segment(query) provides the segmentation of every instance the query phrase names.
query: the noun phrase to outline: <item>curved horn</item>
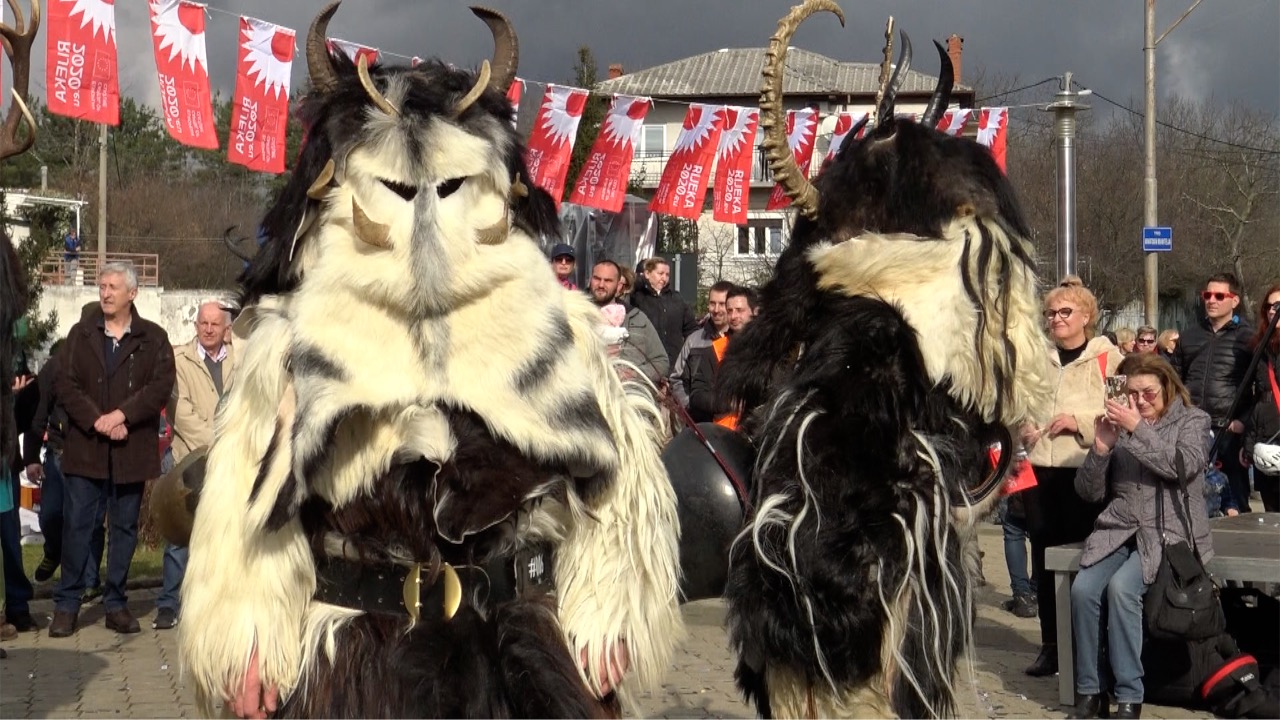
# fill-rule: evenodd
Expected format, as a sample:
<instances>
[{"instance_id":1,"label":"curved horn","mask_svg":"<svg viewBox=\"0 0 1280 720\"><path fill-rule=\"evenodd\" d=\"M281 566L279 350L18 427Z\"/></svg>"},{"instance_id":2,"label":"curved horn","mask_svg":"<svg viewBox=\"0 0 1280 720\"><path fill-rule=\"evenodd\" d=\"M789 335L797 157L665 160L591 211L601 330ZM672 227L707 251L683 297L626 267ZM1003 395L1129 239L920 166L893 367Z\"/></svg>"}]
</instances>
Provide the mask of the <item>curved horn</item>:
<instances>
[{"instance_id":1,"label":"curved horn","mask_svg":"<svg viewBox=\"0 0 1280 720\"><path fill-rule=\"evenodd\" d=\"M363 53L358 58L357 73L361 84L376 106L386 114L394 118L400 116L399 110L393 105L378 91L369 74L367 57Z\"/></svg>"},{"instance_id":2,"label":"curved horn","mask_svg":"<svg viewBox=\"0 0 1280 720\"><path fill-rule=\"evenodd\" d=\"M327 44L327 27L342 0L336 0L323 9L313 22L308 33L306 48L309 75L313 89L325 94L332 91L338 86L339 80L331 59Z\"/></svg>"},{"instance_id":3,"label":"curved horn","mask_svg":"<svg viewBox=\"0 0 1280 720\"><path fill-rule=\"evenodd\" d=\"M489 27L494 39L495 48L491 64L495 71L488 86L505 94L515 78L518 66L519 50L518 40L512 24L505 16L494 10L479 6L471 6L471 11Z\"/></svg>"},{"instance_id":4,"label":"curved horn","mask_svg":"<svg viewBox=\"0 0 1280 720\"><path fill-rule=\"evenodd\" d=\"M36 140L37 128L35 120L27 105L15 87L10 89L13 100L13 107L17 109L23 122L27 125L28 129L27 137L10 150L5 148L14 155L22 154L34 146ZM18 125L14 124L15 129L12 137L16 138Z\"/></svg>"},{"instance_id":5,"label":"curved horn","mask_svg":"<svg viewBox=\"0 0 1280 720\"><path fill-rule=\"evenodd\" d=\"M922 115L921 124L935 129L949 103L950 96L954 83L954 67L949 54L941 43L935 40L934 44L939 53L941 68L934 91Z\"/></svg>"},{"instance_id":6,"label":"curved horn","mask_svg":"<svg viewBox=\"0 0 1280 720\"><path fill-rule=\"evenodd\" d=\"M353 197L352 202L353 223L357 237L364 242L375 247L386 249L390 248L389 234L390 230L389 226L372 221Z\"/></svg>"},{"instance_id":7,"label":"curved horn","mask_svg":"<svg viewBox=\"0 0 1280 720\"><path fill-rule=\"evenodd\" d=\"M489 86L490 74L490 65L488 60L482 61L476 81L471 90L462 98L458 101L453 110L454 117L458 117L477 100Z\"/></svg>"},{"instance_id":8,"label":"curved horn","mask_svg":"<svg viewBox=\"0 0 1280 720\"><path fill-rule=\"evenodd\" d=\"M791 36L802 22L816 12L827 11L836 15L843 27L845 21L842 11L832 0L806 0L803 4L792 7L788 14L779 21L778 29L771 39L762 73L764 78L759 104L761 112L760 125L764 132L762 143L773 176L803 215L812 219L817 213L818 192L800 170L794 159L786 138L782 99L785 58Z\"/></svg>"},{"instance_id":9,"label":"curved horn","mask_svg":"<svg viewBox=\"0 0 1280 720\"><path fill-rule=\"evenodd\" d=\"M335 164L334 159L330 158L317 177L309 187L306 193L307 197L313 200L321 200L327 195L330 183L333 179L335 174Z\"/></svg>"},{"instance_id":10,"label":"curved horn","mask_svg":"<svg viewBox=\"0 0 1280 720\"><path fill-rule=\"evenodd\" d=\"M909 38L904 31L899 31L901 46L898 62L889 81L877 110L877 127L883 126L887 122L892 120L896 95L904 82L911 63L912 50Z\"/></svg>"},{"instance_id":11,"label":"curved horn","mask_svg":"<svg viewBox=\"0 0 1280 720\"><path fill-rule=\"evenodd\" d=\"M223 241L232 254L246 262L252 262L253 256L246 254L237 247L237 243L245 239L244 237L238 238L232 241L231 234L238 226L233 225L226 228L223 233Z\"/></svg>"}]
</instances>

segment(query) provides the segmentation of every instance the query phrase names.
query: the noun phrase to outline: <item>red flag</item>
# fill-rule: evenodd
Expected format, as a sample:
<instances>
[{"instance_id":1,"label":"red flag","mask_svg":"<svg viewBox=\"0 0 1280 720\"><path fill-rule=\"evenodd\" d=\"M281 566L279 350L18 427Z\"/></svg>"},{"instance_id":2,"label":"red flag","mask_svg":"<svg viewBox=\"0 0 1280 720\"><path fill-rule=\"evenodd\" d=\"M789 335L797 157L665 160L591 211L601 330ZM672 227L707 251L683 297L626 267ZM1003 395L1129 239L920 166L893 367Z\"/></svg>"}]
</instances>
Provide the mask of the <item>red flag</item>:
<instances>
[{"instance_id":1,"label":"red flag","mask_svg":"<svg viewBox=\"0 0 1280 720\"><path fill-rule=\"evenodd\" d=\"M960 109L945 112L938 124L936 129L950 136L957 136L961 135L972 113L971 109Z\"/></svg>"},{"instance_id":2,"label":"red flag","mask_svg":"<svg viewBox=\"0 0 1280 720\"><path fill-rule=\"evenodd\" d=\"M523 80L519 78L515 78L512 83L507 92L507 96L513 108L513 117L512 119L513 125L518 125L518 114L525 84Z\"/></svg>"},{"instance_id":3,"label":"red flag","mask_svg":"<svg viewBox=\"0 0 1280 720\"><path fill-rule=\"evenodd\" d=\"M153 46L161 94L162 112L167 130L174 139L189 146L215 150L218 146L214 121L205 49L205 6L186 0L150 0Z\"/></svg>"},{"instance_id":4,"label":"red flag","mask_svg":"<svg viewBox=\"0 0 1280 720\"><path fill-rule=\"evenodd\" d=\"M531 177L535 184L548 192L555 199L558 208L563 196L570 158L577 131L588 95L588 91L571 87L548 85L526 151L526 162Z\"/></svg>"},{"instance_id":5,"label":"red flag","mask_svg":"<svg viewBox=\"0 0 1280 720\"><path fill-rule=\"evenodd\" d=\"M55 0L48 5L46 72L47 105L50 112L95 123L119 125L119 98L114 6L111 0Z\"/></svg>"},{"instance_id":6,"label":"red flag","mask_svg":"<svg viewBox=\"0 0 1280 720\"><path fill-rule=\"evenodd\" d=\"M810 107L797 110L792 110L787 113L785 127L788 144L801 173L807 176L816 139L818 120L818 112ZM766 210L775 210L789 207L791 202L780 185L775 185L766 206Z\"/></svg>"},{"instance_id":7,"label":"red flag","mask_svg":"<svg viewBox=\"0 0 1280 720\"><path fill-rule=\"evenodd\" d=\"M240 49L228 147L228 160L257 171L282 173L285 169L286 131L291 68L295 49L295 34L293 30L242 15L240 19Z\"/></svg>"},{"instance_id":8,"label":"red flag","mask_svg":"<svg viewBox=\"0 0 1280 720\"><path fill-rule=\"evenodd\" d=\"M683 122L683 127L676 141L674 150L668 161L649 207L651 211L694 220L701 216L710 174L710 168L719 144L724 116L719 106L695 103L690 105Z\"/></svg>"},{"instance_id":9,"label":"red flag","mask_svg":"<svg viewBox=\"0 0 1280 720\"><path fill-rule=\"evenodd\" d=\"M340 51L357 64L360 57L365 56L368 67L372 67L380 62L380 51L375 48L344 40L331 38L326 41L329 52Z\"/></svg>"},{"instance_id":10,"label":"red flag","mask_svg":"<svg viewBox=\"0 0 1280 720\"><path fill-rule=\"evenodd\" d=\"M717 149L716 170L713 198L713 218L718 221L744 225L747 221L751 175L759 113L758 108L725 107L720 110L723 117L722 130Z\"/></svg>"},{"instance_id":11,"label":"red flag","mask_svg":"<svg viewBox=\"0 0 1280 720\"><path fill-rule=\"evenodd\" d=\"M821 166L824 168L834 160L854 127L867 118L869 113L865 112L857 113L841 112L837 117L828 151ZM867 130L865 124L859 131L859 136Z\"/></svg>"},{"instance_id":12,"label":"red flag","mask_svg":"<svg viewBox=\"0 0 1280 720\"><path fill-rule=\"evenodd\" d=\"M601 129L585 162L569 201L615 213L621 210L624 202L635 146L643 129L643 122L651 104L650 98L616 95L602 124Z\"/></svg>"},{"instance_id":13,"label":"red flag","mask_svg":"<svg viewBox=\"0 0 1280 720\"><path fill-rule=\"evenodd\" d=\"M985 108L980 111L978 130L976 139L978 143L990 149L997 164L1002 171L1006 171L1006 156L1007 116L1008 108L1004 107Z\"/></svg>"}]
</instances>

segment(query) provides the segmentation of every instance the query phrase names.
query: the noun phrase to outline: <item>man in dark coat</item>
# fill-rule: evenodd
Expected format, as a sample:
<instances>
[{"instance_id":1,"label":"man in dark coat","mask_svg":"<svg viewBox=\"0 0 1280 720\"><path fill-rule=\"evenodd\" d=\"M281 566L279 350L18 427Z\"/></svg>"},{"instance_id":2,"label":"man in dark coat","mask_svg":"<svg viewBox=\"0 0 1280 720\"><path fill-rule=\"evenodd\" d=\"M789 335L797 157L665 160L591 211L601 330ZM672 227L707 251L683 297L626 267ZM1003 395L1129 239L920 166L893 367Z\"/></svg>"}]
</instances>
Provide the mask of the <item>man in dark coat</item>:
<instances>
[{"instance_id":1,"label":"man in dark coat","mask_svg":"<svg viewBox=\"0 0 1280 720\"><path fill-rule=\"evenodd\" d=\"M54 594L55 612L49 631L50 637L67 637L75 632L83 589L84 568L89 556L90 538L99 500L106 497L110 524L104 600L107 628L122 633L136 633L141 628L126 606L125 585L136 544L138 517L144 482L160 475L158 444L160 413L169 399L175 379L174 358L167 334L161 327L140 317L133 303L137 293L137 277L131 265L110 263L104 266L99 277L100 308L76 324L69 333L62 354L63 365L54 389L68 416L62 461L65 480L64 541L62 556L62 578Z\"/></svg>"},{"instance_id":2,"label":"man in dark coat","mask_svg":"<svg viewBox=\"0 0 1280 720\"><path fill-rule=\"evenodd\" d=\"M650 320L662 341L667 353L670 364L675 364L685 339L697 329L697 323L691 310L682 297L670 287L670 266L664 258L656 257L645 260L642 265L645 282L638 284L630 298L631 305L644 313Z\"/></svg>"}]
</instances>

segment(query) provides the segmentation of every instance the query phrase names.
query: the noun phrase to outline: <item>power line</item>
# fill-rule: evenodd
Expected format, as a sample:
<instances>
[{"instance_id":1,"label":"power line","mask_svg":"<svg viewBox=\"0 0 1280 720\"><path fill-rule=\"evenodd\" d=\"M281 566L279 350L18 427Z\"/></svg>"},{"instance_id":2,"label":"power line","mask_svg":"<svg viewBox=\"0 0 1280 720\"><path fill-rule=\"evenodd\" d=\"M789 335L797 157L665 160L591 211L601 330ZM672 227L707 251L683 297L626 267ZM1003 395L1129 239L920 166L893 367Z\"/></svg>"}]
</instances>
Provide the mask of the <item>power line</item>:
<instances>
[{"instance_id":1,"label":"power line","mask_svg":"<svg viewBox=\"0 0 1280 720\"><path fill-rule=\"evenodd\" d=\"M1014 94L1026 90L1041 86L1050 82L1058 81L1060 78L1056 76L1050 77L1036 83L1011 90L975 99L974 102L977 103Z\"/></svg>"}]
</instances>

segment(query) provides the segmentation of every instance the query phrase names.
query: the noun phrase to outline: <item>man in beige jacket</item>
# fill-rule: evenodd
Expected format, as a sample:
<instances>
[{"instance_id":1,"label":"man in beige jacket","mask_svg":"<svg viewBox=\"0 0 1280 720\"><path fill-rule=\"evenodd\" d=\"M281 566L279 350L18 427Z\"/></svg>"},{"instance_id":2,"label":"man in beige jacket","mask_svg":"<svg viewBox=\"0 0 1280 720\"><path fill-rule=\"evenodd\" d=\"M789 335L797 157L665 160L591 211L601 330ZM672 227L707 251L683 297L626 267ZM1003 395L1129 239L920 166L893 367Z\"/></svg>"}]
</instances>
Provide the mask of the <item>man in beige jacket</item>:
<instances>
[{"instance_id":1,"label":"man in beige jacket","mask_svg":"<svg viewBox=\"0 0 1280 720\"><path fill-rule=\"evenodd\" d=\"M233 347L227 340L231 321L230 313L217 300L200 304L195 324L196 336L190 343L174 346L176 380L167 411L173 432L171 448L173 464L179 463L190 453L212 442L215 413L220 399L230 385L235 366ZM180 610L179 594L187 562L187 548L166 544L163 571L163 590L157 600L157 614L152 626L156 629L171 629L177 624Z\"/></svg>"}]
</instances>

